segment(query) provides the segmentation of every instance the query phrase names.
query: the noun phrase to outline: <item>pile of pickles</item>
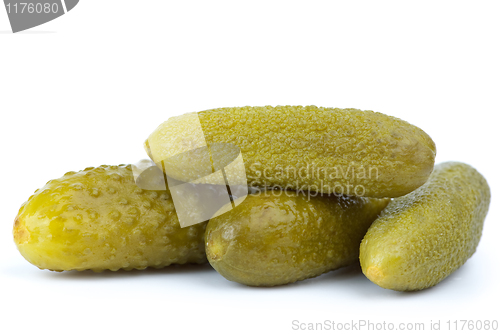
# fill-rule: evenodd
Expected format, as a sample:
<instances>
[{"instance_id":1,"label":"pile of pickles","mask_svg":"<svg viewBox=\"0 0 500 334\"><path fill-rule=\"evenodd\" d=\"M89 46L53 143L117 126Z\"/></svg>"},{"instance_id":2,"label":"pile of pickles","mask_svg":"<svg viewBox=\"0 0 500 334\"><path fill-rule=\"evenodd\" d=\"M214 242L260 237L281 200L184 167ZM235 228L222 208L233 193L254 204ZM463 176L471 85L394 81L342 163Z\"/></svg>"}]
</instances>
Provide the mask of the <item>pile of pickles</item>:
<instances>
[{"instance_id":1,"label":"pile of pickles","mask_svg":"<svg viewBox=\"0 0 500 334\"><path fill-rule=\"evenodd\" d=\"M14 223L14 240L23 257L38 268L56 271L78 270L111 271L166 267L171 264L202 263L207 262L226 279L251 286L276 286L314 277L359 262L365 276L380 287L401 291L420 290L434 286L464 264L477 249L490 201L490 191L486 180L471 166L458 162L448 162L435 165L436 146L423 130L400 119L372 111L304 106L216 108L174 117L161 124L143 144L155 169L156 187L146 187L140 183L134 165L101 166L68 173L37 190L21 207ZM209 201L199 194L207 189L216 196L226 194L230 199L224 205ZM179 185L190 185L195 195L179 197ZM208 217L200 214L200 210L212 213ZM192 223L184 224L187 216Z\"/></svg>"}]
</instances>

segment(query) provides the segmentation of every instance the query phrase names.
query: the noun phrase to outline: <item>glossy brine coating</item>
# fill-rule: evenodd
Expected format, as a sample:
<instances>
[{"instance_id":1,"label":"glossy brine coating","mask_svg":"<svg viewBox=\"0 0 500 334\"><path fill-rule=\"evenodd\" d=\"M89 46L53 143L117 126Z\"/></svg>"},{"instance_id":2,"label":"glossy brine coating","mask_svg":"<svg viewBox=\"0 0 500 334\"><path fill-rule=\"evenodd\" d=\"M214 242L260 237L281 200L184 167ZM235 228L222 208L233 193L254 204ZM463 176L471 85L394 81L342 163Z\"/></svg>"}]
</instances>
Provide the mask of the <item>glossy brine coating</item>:
<instances>
[{"instance_id":1,"label":"glossy brine coating","mask_svg":"<svg viewBox=\"0 0 500 334\"><path fill-rule=\"evenodd\" d=\"M42 188L38 190L21 207L14 223L14 240L21 254L30 262L41 269L48 269L57 271L90 269L96 271L126 269L143 269L147 267L160 268L175 263L201 263L206 262L203 239L206 222L181 230L169 191L144 190L136 185L130 165L110 166L104 165L96 168L88 168L79 172L70 172L58 179L50 181Z\"/></svg>"},{"instance_id":2,"label":"glossy brine coating","mask_svg":"<svg viewBox=\"0 0 500 334\"><path fill-rule=\"evenodd\" d=\"M465 263L475 251L480 239L484 221L490 204L490 190L485 179L471 166L457 162L450 162L437 165L429 180L424 186L405 196L393 200L382 212L380 216L369 229L361 244L360 251L360 260L363 272L369 279L383 288L404 291L425 289L438 283Z\"/></svg>"},{"instance_id":3,"label":"glossy brine coating","mask_svg":"<svg viewBox=\"0 0 500 334\"><path fill-rule=\"evenodd\" d=\"M252 286L272 286L285 284L317 276L331 270L358 262L359 244L369 226L388 203L389 199L374 199L327 195L313 197L292 191L271 190L263 191L249 195L241 204L234 209L210 220L208 224L205 236L207 256L211 265L226 279Z\"/></svg>"},{"instance_id":4,"label":"glossy brine coating","mask_svg":"<svg viewBox=\"0 0 500 334\"><path fill-rule=\"evenodd\" d=\"M352 109L325 108L313 106L255 107L219 108L173 117L159 126L149 137L145 144L148 154L159 167L167 167L171 177L184 181L190 181L218 169L197 162L207 154L202 148L207 145L211 147L218 143L229 143L240 149L244 160L247 179L241 182L256 187L277 186L283 188L372 197L397 197L407 194L425 183L433 169L436 150L434 142L424 131L400 119L376 112ZM223 161L218 164L226 165L233 161L236 154L230 145L217 155Z\"/></svg>"}]
</instances>

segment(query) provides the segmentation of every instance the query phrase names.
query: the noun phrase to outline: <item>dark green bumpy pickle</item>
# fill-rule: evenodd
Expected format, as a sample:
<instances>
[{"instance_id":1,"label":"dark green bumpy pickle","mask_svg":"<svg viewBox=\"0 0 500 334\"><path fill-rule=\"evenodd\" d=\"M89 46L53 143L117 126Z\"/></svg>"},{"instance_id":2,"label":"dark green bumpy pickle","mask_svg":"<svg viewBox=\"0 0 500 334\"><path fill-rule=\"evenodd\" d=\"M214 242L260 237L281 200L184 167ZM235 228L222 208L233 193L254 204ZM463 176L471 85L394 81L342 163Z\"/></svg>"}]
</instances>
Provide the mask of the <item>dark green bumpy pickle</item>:
<instances>
[{"instance_id":1,"label":"dark green bumpy pickle","mask_svg":"<svg viewBox=\"0 0 500 334\"><path fill-rule=\"evenodd\" d=\"M58 179L50 181L23 204L15 220L14 229L14 240L21 254L30 262L41 269L48 269L57 271L90 269L96 271L126 269L144 269L148 267L160 268L171 264L196 263L206 263L203 238L206 222L186 228L180 228L171 196L169 191L155 191L142 189L136 185L130 165L109 166L104 165L96 168L88 168L79 172L70 172Z\"/></svg>"},{"instance_id":2,"label":"dark green bumpy pickle","mask_svg":"<svg viewBox=\"0 0 500 334\"><path fill-rule=\"evenodd\" d=\"M358 261L360 242L368 228L389 201L388 199L375 199L328 195L312 197L294 191L264 190L255 194L251 194L236 208L210 220L207 227L205 237L207 256L211 265L226 279L252 286L272 286L285 284L317 276L334 269L349 265Z\"/></svg>"},{"instance_id":3,"label":"dark green bumpy pickle","mask_svg":"<svg viewBox=\"0 0 500 334\"><path fill-rule=\"evenodd\" d=\"M475 251L480 239L484 221L490 204L490 189L482 175L469 165L457 162L438 164L426 184L410 194L393 200L382 212L380 216L369 229L361 244L360 251L360 260L363 272L370 280L383 288L402 291L419 290L434 286L465 263Z\"/></svg>"}]
</instances>

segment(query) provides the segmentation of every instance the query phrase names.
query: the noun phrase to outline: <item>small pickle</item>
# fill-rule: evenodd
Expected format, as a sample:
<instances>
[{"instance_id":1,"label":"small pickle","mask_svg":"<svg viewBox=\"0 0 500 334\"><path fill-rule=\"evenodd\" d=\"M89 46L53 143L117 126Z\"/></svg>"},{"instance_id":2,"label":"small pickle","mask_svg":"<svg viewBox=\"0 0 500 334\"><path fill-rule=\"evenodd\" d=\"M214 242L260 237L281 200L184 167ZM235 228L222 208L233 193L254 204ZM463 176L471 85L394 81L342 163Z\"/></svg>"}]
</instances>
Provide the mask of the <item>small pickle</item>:
<instances>
[{"instance_id":1,"label":"small pickle","mask_svg":"<svg viewBox=\"0 0 500 334\"><path fill-rule=\"evenodd\" d=\"M136 185L130 165L109 166L103 165L96 168L88 168L79 172L70 172L58 179L50 181L42 188L38 190L21 207L15 221L13 233L15 242L20 252L28 261L41 269L48 269L56 271L90 269L97 272L105 270L160 268L173 264L196 263L206 263L203 237L207 222L185 228L180 227L169 190L163 191L145 190Z\"/></svg>"},{"instance_id":2,"label":"small pickle","mask_svg":"<svg viewBox=\"0 0 500 334\"><path fill-rule=\"evenodd\" d=\"M356 263L359 255L359 244L368 228L380 212L388 203L390 199L375 199L330 195L318 195L314 197L294 191L284 191L276 190L263 190L250 195L237 207L209 221L205 235L207 257L211 265L226 279L251 286L272 286L285 284L317 276L334 269Z\"/></svg>"},{"instance_id":3,"label":"small pickle","mask_svg":"<svg viewBox=\"0 0 500 334\"><path fill-rule=\"evenodd\" d=\"M360 251L360 260L363 272L371 281L383 288L402 291L420 290L434 286L464 264L474 253L481 237L483 225L490 203L490 189L482 175L469 165L457 162L448 162L437 165L429 180L424 186L405 196L393 200L382 212L380 216L369 229L361 244Z\"/></svg>"}]
</instances>

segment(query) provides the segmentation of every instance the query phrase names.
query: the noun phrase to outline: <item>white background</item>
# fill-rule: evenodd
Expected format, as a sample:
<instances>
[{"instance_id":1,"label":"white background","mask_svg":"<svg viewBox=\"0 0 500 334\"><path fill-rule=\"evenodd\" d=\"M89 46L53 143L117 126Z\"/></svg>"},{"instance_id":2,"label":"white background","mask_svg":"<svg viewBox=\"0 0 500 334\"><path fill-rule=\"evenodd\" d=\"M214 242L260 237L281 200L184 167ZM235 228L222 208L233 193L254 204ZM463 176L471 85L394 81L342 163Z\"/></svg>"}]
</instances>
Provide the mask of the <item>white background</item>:
<instances>
[{"instance_id":1,"label":"white background","mask_svg":"<svg viewBox=\"0 0 500 334\"><path fill-rule=\"evenodd\" d=\"M500 183L498 170L500 66L500 3L496 1L248 1L165 1L83 0L69 14L20 34L12 34L4 8L0 8L0 100L3 189L0 193L0 333L91 333L95 332L188 333L293 333L292 321L309 322L364 320L394 322L424 322L428 330L430 321L441 321L441 330L446 329L446 320L500 320L498 309L499 291L499 213L497 191ZM456 160L472 164L486 177L492 190L492 201L478 251L463 267L435 287L418 293L401 293L382 289L368 281L356 266L294 284L272 288L251 288L227 281L208 265L171 267L161 270L106 273L78 272L54 273L37 269L22 258L12 240L12 223L19 207L38 188L69 171L102 164L132 163L146 157L141 144L155 127L173 115L217 107L284 104L369 109L399 117L422 128L434 139L438 149L437 162Z\"/></svg>"}]
</instances>

